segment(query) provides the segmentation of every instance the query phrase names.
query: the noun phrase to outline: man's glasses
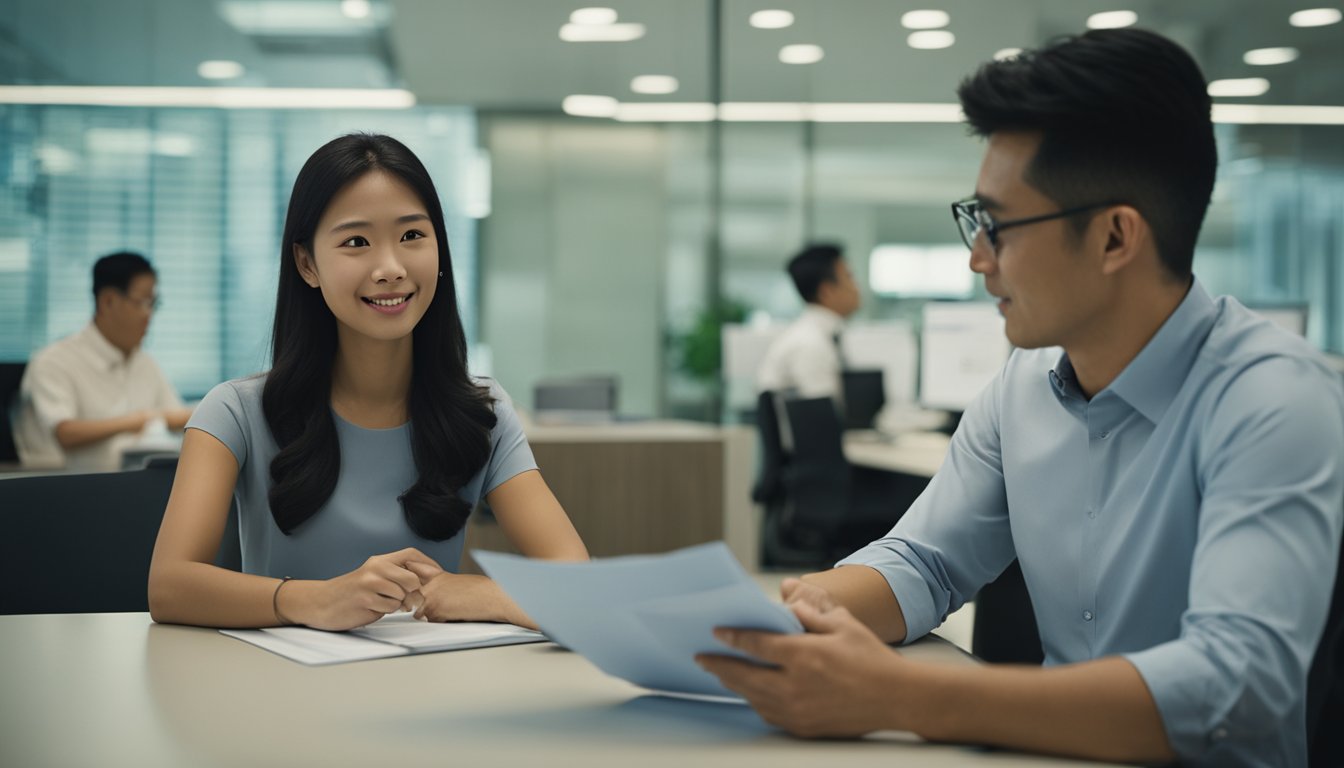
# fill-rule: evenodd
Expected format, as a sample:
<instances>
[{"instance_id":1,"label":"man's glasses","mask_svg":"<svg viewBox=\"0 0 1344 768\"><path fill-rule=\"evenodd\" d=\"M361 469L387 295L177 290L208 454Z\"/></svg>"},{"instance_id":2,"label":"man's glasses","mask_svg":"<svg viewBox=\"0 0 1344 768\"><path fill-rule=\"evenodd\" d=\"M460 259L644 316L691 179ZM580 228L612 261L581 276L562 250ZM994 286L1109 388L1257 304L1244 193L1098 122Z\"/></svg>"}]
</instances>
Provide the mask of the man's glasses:
<instances>
[{"instance_id":1,"label":"man's glasses","mask_svg":"<svg viewBox=\"0 0 1344 768\"><path fill-rule=\"evenodd\" d=\"M145 298L136 298L127 293L122 292L123 297L129 302L143 311L150 312L154 312L161 307L161 300L157 295Z\"/></svg>"},{"instance_id":2,"label":"man's glasses","mask_svg":"<svg viewBox=\"0 0 1344 768\"><path fill-rule=\"evenodd\" d=\"M1001 222L996 222L977 199L973 197L953 203L951 209L963 241L968 248L973 249L976 237L983 230L991 246L997 249L999 233L1010 228L1067 217L1090 210L1117 204L1112 202L1096 203L1068 208L1057 212Z\"/></svg>"}]
</instances>

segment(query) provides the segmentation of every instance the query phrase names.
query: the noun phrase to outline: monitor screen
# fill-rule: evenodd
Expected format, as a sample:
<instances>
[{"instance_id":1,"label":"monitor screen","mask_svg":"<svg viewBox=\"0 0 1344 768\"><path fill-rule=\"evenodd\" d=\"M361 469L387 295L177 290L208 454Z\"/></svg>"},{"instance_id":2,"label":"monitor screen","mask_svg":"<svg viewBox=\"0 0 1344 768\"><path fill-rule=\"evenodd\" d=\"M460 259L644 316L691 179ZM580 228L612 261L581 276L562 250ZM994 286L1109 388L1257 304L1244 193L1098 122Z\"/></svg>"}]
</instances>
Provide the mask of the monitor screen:
<instances>
[{"instance_id":1,"label":"monitor screen","mask_svg":"<svg viewBox=\"0 0 1344 768\"><path fill-rule=\"evenodd\" d=\"M931 302L924 305L920 352L920 405L926 408L963 412L975 397L995 376L1008 358L1011 347L1005 335L1003 318L993 302Z\"/></svg>"},{"instance_id":2,"label":"monitor screen","mask_svg":"<svg viewBox=\"0 0 1344 768\"><path fill-rule=\"evenodd\" d=\"M966 266L968 255L964 245L931 245L887 244L874 247L869 259L869 285L875 294L900 298L966 299L972 295L976 277Z\"/></svg>"},{"instance_id":3,"label":"monitor screen","mask_svg":"<svg viewBox=\"0 0 1344 768\"><path fill-rule=\"evenodd\" d=\"M1282 304L1280 305L1248 305L1249 309L1274 323L1299 336L1305 336L1307 331L1308 309L1307 304Z\"/></svg>"},{"instance_id":4,"label":"monitor screen","mask_svg":"<svg viewBox=\"0 0 1344 768\"><path fill-rule=\"evenodd\" d=\"M877 415L885 404L883 370L876 370L844 370L842 375L845 429L873 429Z\"/></svg>"}]
</instances>

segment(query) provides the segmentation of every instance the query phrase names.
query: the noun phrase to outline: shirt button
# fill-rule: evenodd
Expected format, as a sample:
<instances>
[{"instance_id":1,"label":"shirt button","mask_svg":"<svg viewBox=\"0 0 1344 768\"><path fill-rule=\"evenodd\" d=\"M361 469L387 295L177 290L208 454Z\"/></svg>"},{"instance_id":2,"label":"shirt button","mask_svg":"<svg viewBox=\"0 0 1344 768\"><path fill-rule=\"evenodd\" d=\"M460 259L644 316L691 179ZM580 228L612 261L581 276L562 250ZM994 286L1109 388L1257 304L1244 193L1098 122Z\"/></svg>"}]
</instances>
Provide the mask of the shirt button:
<instances>
[{"instance_id":1,"label":"shirt button","mask_svg":"<svg viewBox=\"0 0 1344 768\"><path fill-rule=\"evenodd\" d=\"M1097 515L1096 509L1089 509L1087 513L1088 518L1095 519Z\"/></svg>"},{"instance_id":2,"label":"shirt button","mask_svg":"<svg viewBox=\"0 0 1344 768\"><path fill-rule=\"evenodd\" d=\"M1089 610L1085 610L1082 614L1084 621L1091 621L1093 618L1093 613Z\"/></svg>"},{"instance_id":3,"label":"shirt button","mask_svg":"<svg viewBox=\"0 0 1344 768\"><path fill-rule=\"evenodd\" d=\"M1223 728L1217 728L1212 734L1213 740L1218 741L1225 740L1228 736L1228 731Z\"/></svg>"},{"instance_id":4,"label":"shirt button","mask_svg":"<svg viewBox=\"0 0 1344 768\"><path fill-rule=\"evenodd\" d=\"M1098 434L1098 439L1104 440L1108 438L1111 433L1108 431L1104 431Z\"/></svg>"}]
</instances>

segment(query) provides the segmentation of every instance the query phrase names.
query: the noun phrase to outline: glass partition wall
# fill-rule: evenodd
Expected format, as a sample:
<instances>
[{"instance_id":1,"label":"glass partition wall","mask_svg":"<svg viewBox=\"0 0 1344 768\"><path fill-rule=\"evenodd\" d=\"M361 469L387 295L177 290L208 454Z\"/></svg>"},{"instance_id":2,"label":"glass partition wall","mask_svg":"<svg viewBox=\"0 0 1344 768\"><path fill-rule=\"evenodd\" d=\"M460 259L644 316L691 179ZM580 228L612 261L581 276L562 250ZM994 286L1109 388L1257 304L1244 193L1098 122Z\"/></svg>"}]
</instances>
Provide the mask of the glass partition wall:
<instances>
[{"instance_id":1,"label":"glass partition wall","mask_svg":"<svg viewBox=\"0 0 1344 768\"><path fill-rule=\"evenodd\" d=\"M20 0L0 29L16 53L0 60L2 84L343 87L410 92L415 105L397 109L194 108L0 103L0 273L0 358L17 359L83 324L91 311L87 272L95 256L122 248L142 249L160 267L164 300L149 345L183 392L199 395L219 380L264 368L280 225L297 165L322 141L347 130L379 130L401 137L425 159L444 199L475 370L496 376L523 409L539 381L594 375L617 377L619 410L630 415L731 421L743 396L723 381L719 331L723 322L786 322L802 307L782 267L809 240L841 243L865 293L858 321L919 320L927 292L903 287L901 270L918 264L942 297L983 298L980 280L962 281L967 261L947 205L972 192L983 146L954 119L958 80L996 53L1085 29L1089 14L1110 9L1099 0L952 0L936 4L947 16L911 26L907 13L931 8L911 0L630 0L609 3L616 19L601 25L552 0L373 0L365 17L343 17L346 3L141 0L114 13L91 0ZM1306 307L1305 335L1324 350L1344 351L1344 124L1219 122L1219 181L1196 254L1195 271L1210 289L1262 307ZM1134 2L1141 25L1166 33L1192 49L1210 78L1266 76L1269 93L1222 103L1340 106L1344 53L1329 41L1339 28L1293 29L1284 9L1251 0L1212 0L1175 4ZM1259 69L1244 63L1243 51L1261 45L1295 45L1297 60ZM237 56L246 72L233 81L204 81L197 61ZM76 15L116 35L51 31Z\"/></svg>"}]
</instances>

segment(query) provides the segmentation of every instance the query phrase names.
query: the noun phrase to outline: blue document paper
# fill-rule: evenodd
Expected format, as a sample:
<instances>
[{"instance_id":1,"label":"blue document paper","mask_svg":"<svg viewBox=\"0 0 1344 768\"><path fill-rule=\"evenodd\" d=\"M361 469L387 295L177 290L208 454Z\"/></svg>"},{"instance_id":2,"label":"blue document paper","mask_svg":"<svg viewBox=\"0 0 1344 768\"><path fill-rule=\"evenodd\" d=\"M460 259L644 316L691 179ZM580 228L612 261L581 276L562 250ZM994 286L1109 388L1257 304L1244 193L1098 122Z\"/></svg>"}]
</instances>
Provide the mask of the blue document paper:
<instances>
[{"instance_id":1,"label":"blue document paper","mask_svg":"<svg viewBox=\"0 0 1344 768\"><path fill-rule=\"evenodd\" d=\"M477 550L471 556L552 639L578 653L609 674L658 692L739 699L693 661L696 654L704 652L740 655L712 637L712 628L722 626L790 633L802 633L801 624L789 609L768 599L721 541L658 555L625 556L578 563L534 560L518 556Z\"/></svg>"}]
</instances>

